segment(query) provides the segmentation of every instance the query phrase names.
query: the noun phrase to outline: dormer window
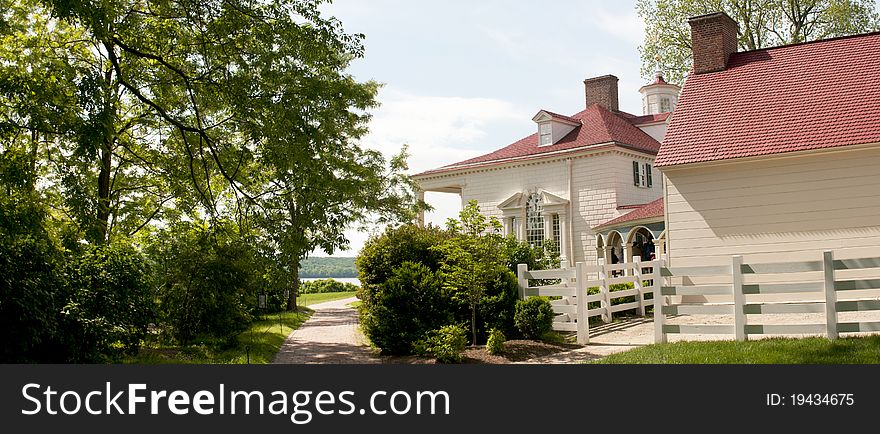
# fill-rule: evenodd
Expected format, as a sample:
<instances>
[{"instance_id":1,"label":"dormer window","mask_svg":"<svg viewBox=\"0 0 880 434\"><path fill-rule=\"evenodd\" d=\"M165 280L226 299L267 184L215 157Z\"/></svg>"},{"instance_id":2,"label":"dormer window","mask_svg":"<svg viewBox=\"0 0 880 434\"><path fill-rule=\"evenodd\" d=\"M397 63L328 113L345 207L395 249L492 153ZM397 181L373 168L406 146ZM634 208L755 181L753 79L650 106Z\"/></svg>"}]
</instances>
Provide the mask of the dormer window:
<instances>
[{"instance_id":1,"label":"dormer window","mask_svg":"<svg viewBox=\"0 0 880 434\"><path fill-rule=\"evenodd\" d=\"M552 126L549 122L540 125L540 146L547 146L553 144L552 131Z\"/></svg>"},{"instance_id":2,"label":"dormer window","mask_svg":"<svg viewBox=\"0 0 880 434\"><path fill-rule=\"evenodd\" d=\"M533 117L533 121L538 124L538 146L548 146L556 144L577 127L581 125L580 120L542 110L538 114Z\"/></svg>"},{"instance_id":3,"label":"dormer window","mask_svg":"<svg viewBox=\"0 0 880 434\"><path fill-rule=\"evenodd\" d=\"M667 97L661 97L660 104L660 112L663 113L667 113L672 111L671 99Z\"/></svg>"}]
</instances>

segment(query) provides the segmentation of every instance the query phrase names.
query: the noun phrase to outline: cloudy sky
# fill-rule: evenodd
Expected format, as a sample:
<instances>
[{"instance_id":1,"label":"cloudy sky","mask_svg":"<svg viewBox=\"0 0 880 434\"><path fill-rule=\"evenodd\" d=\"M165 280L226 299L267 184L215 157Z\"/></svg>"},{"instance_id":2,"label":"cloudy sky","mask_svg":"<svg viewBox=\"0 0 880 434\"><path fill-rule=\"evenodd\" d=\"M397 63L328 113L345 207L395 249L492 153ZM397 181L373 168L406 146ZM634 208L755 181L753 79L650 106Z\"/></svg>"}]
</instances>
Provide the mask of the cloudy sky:
<instances>
[{"instance_id":1,"label":"cloudy sky","mask_svg":"<svg viewBox=\"0 0 880 434\"><path fill-rule=\"evenodd\" d=\"M352 65L350 72L360 80L374 80L384 84L378 96L381 106L374 110L369 135L362 144L390 155L397 152L403 144L409 144L411 173L416 173L493 151L534 132L533 115L541 109L572 115L584 108L583 79L612 73L619 78L621 110L641 114L639 89L642 85L638 47L643 39L643 24L636 14L634 1L557 0L551 2L483 0L429 2L406 0L337 0L322 11L339 19L348 33L364 33L366 55ZM428 193L426 199L437 210L426 215L426 220L440 225L460 210L460 198L456 195ZM351 248L333 256L355 256L369 234L353 230L348 232ZM319 251L314 256L327 255Z\"/></svg>"}]
</instances>

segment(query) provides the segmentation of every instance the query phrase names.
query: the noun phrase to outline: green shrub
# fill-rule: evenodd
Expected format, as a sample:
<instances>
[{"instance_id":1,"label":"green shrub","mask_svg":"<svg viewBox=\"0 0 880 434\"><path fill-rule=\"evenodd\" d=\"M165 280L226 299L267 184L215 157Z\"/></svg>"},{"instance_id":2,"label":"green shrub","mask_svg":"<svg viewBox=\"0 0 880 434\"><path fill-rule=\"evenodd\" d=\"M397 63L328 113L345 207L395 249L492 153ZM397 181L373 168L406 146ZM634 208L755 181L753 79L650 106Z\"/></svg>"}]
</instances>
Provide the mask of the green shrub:
<instances>
[{"instance_id":1,"label":"green shrub","mask_svg":"<svg viewBox=\"0 0 880 434\"><path fill-rule=\"evenodd\" d=\"M466 328L460 325L447 325L428 333L424 346L426 352L436 358L439 363L460 363L462 359L461 354L467 345Z\"/></svg>"},{"instance_id":2,"label":"green shrub","mask_svg":"<svg viewBox=\"0 0 880 434\"><path fill-rule=\"evenodd\" d=\"M264 293L267 284L274 282L267 280L258 255L248 241L236 235L233 230L221 227L211 230L196 224L182 224L157 238L156 249L153 254L157 270L156 278L158 289L162 325L165 332L178 342L185 345L197 338L219 339L221 343L233 344L238 333L246 329L257 310L257 294ZM275 282L275 293L281 290L281 282Z\"/></svg>"},{"instance_id":3,"label":"green shrub","mask_svg":"<svg viewBox=\"0 0 880 434\"><path fill-rule=\"evenodd\" d=\"M517 328L526 339L539 339L546 333L551 331L553 319L555 314L550 303L546 298L540 297L532 297L517 302L514 320Z\"/></svg>"},{"instance_id":4,"label":"green shrub","mask_svg":"<svg viewBox=\"0 0 880 434\"><path fill-rule=\"evenodd\" d=\"M423 338L428 331L434 330L451 321L451 313L448 308L449 302L442 289L442 283L436 272L421 263L405 262L394 270L394 274L387 280L376 286L376 290L370 299L369 303L365 302L362 308L361 324L366 335L383 353L398 355L412 354L416 343Z\"/></svg>"},{"instance_id":5,"label":"green shrub","mask_svg":"<svg viewBox=\"0 0 880 434\"><path fill-rule=\"evenodd\" d=\"M299 294L323 293L327 293L350 292L357 291L358 287L355 285L350 283L337 281L331 278L311 281L302 281L299 290Z\"/></svg>"},{"instance_id":6,"label":"green shrub","mask_svg":"<svg viewBox=\"0 0 880 434\"><path fill-rule=\"evenodd\" d=\"M389 227L382 235L372 237L367 241L357 257L356 262L361 288L357 296L369 307L373 294L378 290L378 286L387 281L404 262L410 262L424 265L427 269L437 272L440 268L442 254L431 247L439 244L450 236L447 232L439 228L432 226L422 228L416 225L406 225L396 228Z\"/></svg>"},{"instance_id":7,"label":"green shrub","mask_svg":"<svg viewBox=\"0 0 880 434\"><path fill-rule=\"evenodd\" d=\"M53 345L57 330L58 313L64 302L63 286L58 271L61 255L44 228L44 212L41 205L33 198L17 197L0 193L0 343L0 363L23 363L65 361Z\"/></svg>"},{"instance_id":8,"label":"green shrub","mask_svg":"<svg viewBox=\"0 0 880 434\"><path fill-rule=\"evenodd\" d=\"M497 329L492 329L489 333L489 335L486 346L487 350L489 354L497 355L502 353L504 348L505 336L503 332Z\"/></svg>"},{"instance_id":9,"label":"green shrub","mask_svg":"<svg viewBox=\"0 0 880 434\"><path fill-rule=\"evenodd\" d=\"M477 334L478 342L485 342L491 329L497 329L509 336L515 335L514 317L518 298L518 285L516 275L502 267L493 271L494 275L485 289L482 299L477 307L478 314L477 319ZM470 321L470 311L465 303L457 309L454 320L458 323Z\"/></svg>"},{"instance_id":10,"label":"green shrub","mask_svg":"<svg viewBox=\"0 0 880 434\"><path fill-rule=\"evenodd\" d=\"M115 361L125 354L135 354L146 334L149 323L153 321L155 312L146 261L130 246L89 246L79 255L69 260L64 269L69 296L62 310L63 316L62 323L67 341L69 360L77 362Z\"/></svg>"}]
</instances>

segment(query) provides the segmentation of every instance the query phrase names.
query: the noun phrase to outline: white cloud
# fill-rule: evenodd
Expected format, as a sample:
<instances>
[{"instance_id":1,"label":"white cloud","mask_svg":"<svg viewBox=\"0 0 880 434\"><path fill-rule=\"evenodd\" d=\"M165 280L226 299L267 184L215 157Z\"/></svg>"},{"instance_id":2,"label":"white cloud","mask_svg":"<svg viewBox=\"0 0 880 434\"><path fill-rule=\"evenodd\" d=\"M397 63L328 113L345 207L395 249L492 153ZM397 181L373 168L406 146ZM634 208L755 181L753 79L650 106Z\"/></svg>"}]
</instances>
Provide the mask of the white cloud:
<instances>
[{"instance_id":1,"label":"white cloud","mask_svg":"<svg viewBox=\"0 0 880 434\"><path fill-rule=\"evenodd\" d=\"M409 144L410 166L414 173L446 165L494 150L498 143L484 147L483 143L490 139L490 130L500 124L521 122L531 116L527 111L505 101L491 98L474 98L418 95L386 87L380 94L381 107L374 112L369 135L363 139L364 145L377 149L389 155L398 151L403 144Z\"/></svg>"},{"instance_id":2,"label":"white cloud","mask_svg":"<svg viewBox=\"0 0 880 434\"><path fill-rule=\"evenodd\" d=\"M601 7L591 9L591 13L586 15L589 22L605 32L619 39L638 45L642 44L644 40L644 31L645 25L642 19L637 15L636 11L631 9L624 12L618 13L611 12Z\"/></svg>"}]
</instances>

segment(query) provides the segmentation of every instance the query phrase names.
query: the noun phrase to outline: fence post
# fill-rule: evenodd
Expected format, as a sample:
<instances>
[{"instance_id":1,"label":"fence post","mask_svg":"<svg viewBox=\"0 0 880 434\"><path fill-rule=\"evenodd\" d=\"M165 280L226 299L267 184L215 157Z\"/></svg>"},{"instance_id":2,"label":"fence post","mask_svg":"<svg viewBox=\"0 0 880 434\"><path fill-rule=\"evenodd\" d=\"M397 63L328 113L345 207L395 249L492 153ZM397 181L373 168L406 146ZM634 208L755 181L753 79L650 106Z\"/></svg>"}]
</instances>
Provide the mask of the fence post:
<instances>
[{"instance_id":1,"label":"fence post","mask_svg":"<svg viewBox=\"0 0 880 434\"><path fill-rule=\"evenodd\" d=\"M824 281L825 301L826 329L828 340L836 340L839 336L837 324L837 311L836 306L837 298L835 284L834 255L832 251L825 251L823 261Z\"/></svg>"},{"instance_id":2,"label":"fence post","mask_svg":"<svg viewBox=\"0 0 880 434\"><path fill-rule=\"evenodd\" d=\"M610 299L608 296L609 290L607 282L607 265L600 267L599 271L600 293L600 304L604 312L601 317L603 322L607 323L611 323L611 308Z\"/></svg>"},{"instance_id":3,"label":"fence post","mask_svg":"<svg viewBox=\"0 0 880 434\"><path fill-rule=\"evenodd\" d=\"M518 281L519 299L525 299L525 290L528 286L528 281L525 277L525 272L528 271L528 264L517 264L517 275Z\"/></svg>"},{"instance_id":4,"label":"fence post","mask_svg":"<svg viewBox=\"0 0 880 434\"><path fill-rule=\"evenodd\" d=\"M742 268L743 260L742 256L732 256L732 285L734 301L734 315L735 337L737 341L743 341L747 340L746 327L746 318L744 310L745 300L745 295L743 292L743 279Z\"/></svg>"},{"instance_id":5,"label":"fence post","mask_svg":"<svg viewBox=\"0 0 880 434\"><path fill-rule=\"evenodd\" d=\"M661 270L665 264L665 260L658 260L652 271L652 279L654 311L655 343L665 343L667 339L664 329L665 321L665 315L663 311L663 301L662 288L663 284Z\"/></svg>"},{"instance_id":6,"label":"fence post","mask_svg":"<svg viewBox=\"0 0 880 434\"><path fill-rule=\"evenodd\" d=\"M636 297L638 304L638 314L641 316L645 316L645 308L643 299L643 295L642 274L641 267L642 267L640 258L634 258L633 264L634 268L633 272L634 280L634 287L637 291Z\"/></svg>"},{"instance_id":7,"label":"fence post","mask_svg":"<svg viewBox=\"0 0 880 434\"><path fill-rule=\"evenodd\" d=\"M587 316L587 289L586 285L587 277L583 262L576 262L576 280L577 320L577 340L578 344L585 345L589 344L589 319Z\"/></svg>"}]
</instances>

